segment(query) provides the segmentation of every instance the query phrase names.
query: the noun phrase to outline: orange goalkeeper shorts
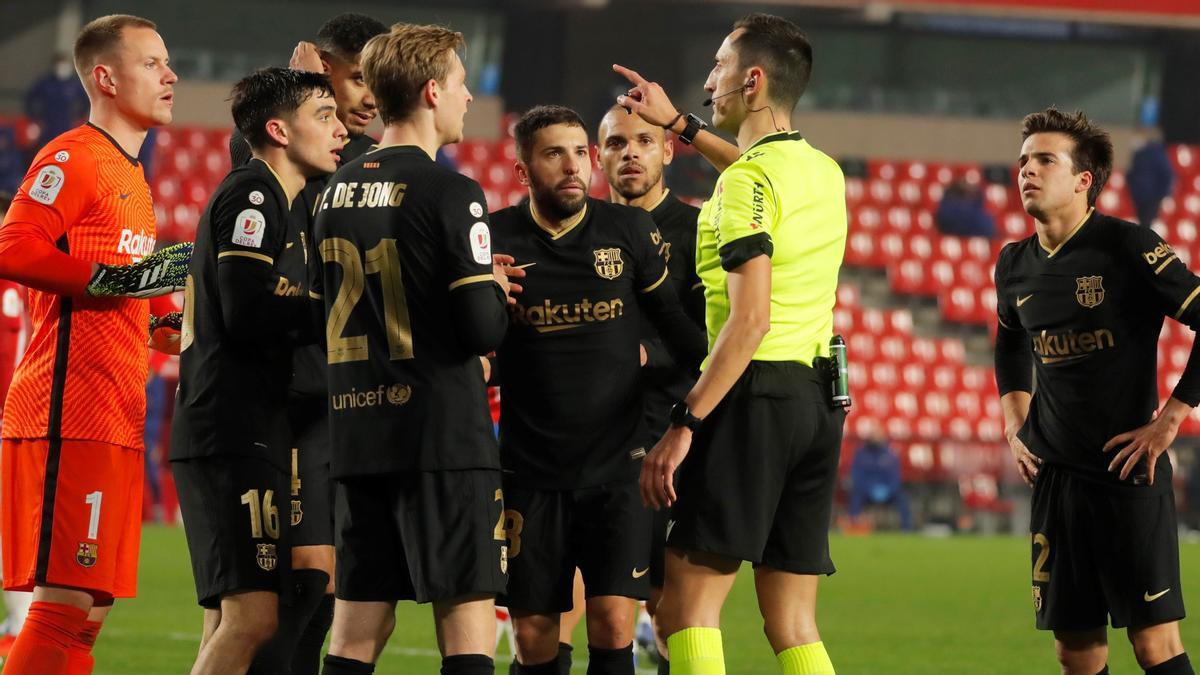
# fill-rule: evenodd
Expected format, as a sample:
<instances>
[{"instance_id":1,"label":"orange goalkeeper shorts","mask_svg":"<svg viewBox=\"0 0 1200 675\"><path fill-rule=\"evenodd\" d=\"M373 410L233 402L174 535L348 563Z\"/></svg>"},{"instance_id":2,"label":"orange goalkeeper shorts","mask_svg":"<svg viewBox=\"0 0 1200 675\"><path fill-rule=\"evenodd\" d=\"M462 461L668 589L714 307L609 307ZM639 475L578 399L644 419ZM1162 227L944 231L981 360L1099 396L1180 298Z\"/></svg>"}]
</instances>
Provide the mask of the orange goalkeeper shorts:
<instances>
[{"instance_id":1,"label":"orange goalkeeper shorts","mask_svg":"<svg viewBox=\"0 0 1200 675\"><path fill-rule=\"evenodd\" d=\"M0 445L0 539L4 590L31 590L35 586L63 587L90 592L96 599L133 597L136 593L137 565L140 541L144 464L144 452L112 444L86 440L4 439Z\"/></svg>"}]
</instances>

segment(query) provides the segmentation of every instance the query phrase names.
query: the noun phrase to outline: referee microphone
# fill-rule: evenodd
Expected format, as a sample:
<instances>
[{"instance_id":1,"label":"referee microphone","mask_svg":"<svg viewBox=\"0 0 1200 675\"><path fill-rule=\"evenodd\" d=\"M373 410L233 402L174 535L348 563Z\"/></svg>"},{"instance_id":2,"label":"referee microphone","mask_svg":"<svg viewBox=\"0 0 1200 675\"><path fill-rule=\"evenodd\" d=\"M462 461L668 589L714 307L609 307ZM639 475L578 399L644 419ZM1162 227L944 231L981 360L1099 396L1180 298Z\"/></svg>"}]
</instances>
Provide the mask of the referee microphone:
<instances>
[{"instance_id":1,"label":"referee microphone","mask_svg":"<svg viewBox=\"0 0 1200 675\"><path fill-rule=\"evenodd\" d=\"M742 92L749 88L753 87L756 82L755 78L752 77L741 87L716 96L711 96L707 98L702 102L702 106L706 107L710 107L714 101L732 95Z\"/></svg>"}]
</instances>

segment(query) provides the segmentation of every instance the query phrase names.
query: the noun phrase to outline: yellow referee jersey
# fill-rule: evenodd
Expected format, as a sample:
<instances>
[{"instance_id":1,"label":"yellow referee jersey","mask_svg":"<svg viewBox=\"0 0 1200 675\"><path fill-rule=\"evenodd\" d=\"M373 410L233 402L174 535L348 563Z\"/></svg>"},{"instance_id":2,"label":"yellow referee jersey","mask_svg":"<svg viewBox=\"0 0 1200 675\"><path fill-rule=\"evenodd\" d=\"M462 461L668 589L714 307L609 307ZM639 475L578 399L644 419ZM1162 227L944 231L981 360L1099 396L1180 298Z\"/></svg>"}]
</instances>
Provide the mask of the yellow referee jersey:
<instances>
[{"instance_id":1,"label":"yellow referee jersey","mask_svg":"<svg viewBox=\"0 0 1200 675\"><path fill-rule=\"evenodd\" d=\"M705 287L706 321L710 352L730 312L727 284L727 273L762 251L771 257L772 270L770 329L752 358L761 361L796 361L811 365L813 357L828 354L828 344L833 332L833 315L839 271L843 258L847 233L844 178L838 163L806 142L798 131L772 133L758 141L720 175L710 200L704 204L700 214L696 256L698 274Z\"/></svg>"}]
</instances>

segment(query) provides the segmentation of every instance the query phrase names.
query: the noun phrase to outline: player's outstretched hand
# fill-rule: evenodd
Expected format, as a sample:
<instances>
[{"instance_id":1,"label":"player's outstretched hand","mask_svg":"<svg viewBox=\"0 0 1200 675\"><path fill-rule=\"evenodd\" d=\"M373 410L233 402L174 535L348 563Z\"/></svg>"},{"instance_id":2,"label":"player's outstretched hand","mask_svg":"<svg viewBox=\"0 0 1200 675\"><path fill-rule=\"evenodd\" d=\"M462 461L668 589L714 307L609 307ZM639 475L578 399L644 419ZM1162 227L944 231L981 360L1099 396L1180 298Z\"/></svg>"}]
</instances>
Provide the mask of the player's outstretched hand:
<instances>
[{"instance_id":1,"label":"player's outstretched hand","mask_svg":"<svg viewBox=\"0 0 1200 675\"><path fill-rule=\"evenodd\" d=\"M172 355L179 355L180 349L183 312L172 312L160 317L150 315L150 331L149 346L157 351Z\"/></svg>"},{"instance_id":2,"label":"player's outstretched hand","mask_svg":"<svg viewBox=\"0 0 1200 675\"><path fill-rule=\"evenodd\" d=\"M659 509L671 506L677 498L674 486L674 474L688 454L692 440L692 431L684 427L671 426L665 433L644 460L639 480L639 487L644 502L649 508Z\"/></svg>"},{"instance_id":3,"label":"player's outstretched hand","mask_svg":"<svg viewBox=\"0 0 1200 675\"><path fill-rule=\"evenodd\" d=\"M1026 484L1032 487L1036 479L1039 468L1043 460L1032 453L1020 439L1013 435L1009 440L1009 446L1018 470L1019 475Z\"/></svg>"},{"instance_id":4,"label":"player's outstretched hand","mask_svg":"<svg viewBox=\"0 0 1200 675\"><path fill-rule=\"evenodd\" d=\"M625 95L617 96L617 103L631 112L637 114L649 123L660 127L668 124L678 116L678 112L660 84L647 80L635 71L617 64L613 64L613 70L628 80L632 86Z\"/></svg>"},{"instance_id":5,"label":"player's outstretched hand","mask_svg":"<svg viewBox=\"0 0 1200 675\"><path fill-rule=\"evenodd\" d=\"M94 297L124 297L147 298L166 294L184 289L193 248L193 243L186 242L173 245L151 254L140 261L129 265L111 265L99 264L86 290L87 294Z\"/></svg>"},{"instance_id":6,"label":"player's outstretched hand","mask_svg":"<svg viewBox=\"0 0 1200 675\"><path fill-rule=\"evenodd\" d=\"M512 296L523 291L522 287L511 279L526 277L526 272L522 267L514 265L515 260L511 255L503 254L493 254L493 275L496 281L505 293L508 304L515 304L516 300Z\"/></svg>"},{"instance_id":7,"label":"player's outstretched hand","mask_svg":"<svg viewBox=\"0 0 1200 675\"><path fill-rule=\"evenodd\" d=\"M322 63L319 51L314 43L305 41L300 41L296 46L289 62L290 69L320 73L324 72L324 67Z\"/></svg>"},{"instance_id":8,"label":"player's outstretched hand","mask_svg":"<svg viewBox=\"0 0 1200 675\"><path fill-rule=\"evenodd\" d=\"M1107 469L1111 472L1120 470L1119 476L1120 480L1126 480L1137 464L1145 457L1149 485L1153 485L1157 459L1174 441L1180 424L1190 410L1189 406L1172 398L1164 408L1162 414L1156 414L1149 423L1138 428L1115 436L1106 443L1103 449L1105 453L1125 444L1113 457Z\"/></svg>"}]
</instances>

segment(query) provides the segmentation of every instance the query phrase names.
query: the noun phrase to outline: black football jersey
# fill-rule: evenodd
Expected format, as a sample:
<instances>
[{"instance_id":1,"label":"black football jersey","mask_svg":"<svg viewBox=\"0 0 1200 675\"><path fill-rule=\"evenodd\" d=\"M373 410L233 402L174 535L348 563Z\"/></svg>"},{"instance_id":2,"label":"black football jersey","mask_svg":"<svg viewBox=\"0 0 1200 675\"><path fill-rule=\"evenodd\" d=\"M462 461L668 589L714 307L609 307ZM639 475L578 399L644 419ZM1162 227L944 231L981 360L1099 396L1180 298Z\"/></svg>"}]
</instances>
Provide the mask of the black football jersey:
<instances>
[{"instance_id":1,"label":"black football jersey","mask_svg":"<svg viewBox=\"0 0 1200 675\"><path fill-rule=\"evenodd\" d=\"M330 421L333 448L332 475L341 477L390 471L500 468L479 357L460 344L450 313L451 290L470 284L493 283L489 230L484 195L477 183L434 162L424 151L411 145L378 148L343 166L330 180L317 207L314 243L321 261L320 293L325 302Z\"/></svg>"},{"instance_id":2,"label":"black football jersey","mask_svg":"<svg viewBox=\"0 0 1200 675\"><path fill-rule=\"evenodd\" d=\"M639 352L642 316L638 296L667 282L668 273L661 235L647 211L589 198L579 220L554 234L536 223L528 201L492 214L492 226L496 252L512 255L527 275L518 281L524 289L510 308L510 326L498 354L501 383L501 451L503 468L517 484L546 489L568 489L603 484L638 472L647 440L643 405Z\"/></svg>"},{"instance_id":3,"label":"black football jersey","mask_svg":"<svg viewBox=\"0 0 1200 675\"><path fill-rule=\"evenodd\" d=\"M1196 329L1200 324L1200 281L1175 255L1171 247L1151 229L1094 212L1053 251L1045 249L1036 235L1008 245L1000 253L995 272L1000 330L1019 331L1030 341L1036 381L1029 414L1018 436L1032 452L1047 461L1114 485L1120 484L1116 473L1106 471L1113 454L1101 450L1112 437L1147 424L1158 406L1157 344L1164 317L1171 317ZM1154 487L1170 486L1171 466L1166 453L1158 459Z\"/></svg>"},{"instance_id":4,"label":"black football jersey","mask_svg":"<svg viewBox=\"0 0 1200 675\"><path fill-rule=\"evenodd\" d=\"M293 376L290 387L293 396L310 397L324 397L326 390L325 354L322 346L309 344L297 347L293 355ZM311 244L313 221L318 200L329 178L329 173L309 178L304 188L293 201L289 216L294 222L294 226L302 228L305 233L307 242ZM345 165L371 149L377 143L372 137L360 134L348 136L340 155L339 166ZM230 137L230 161L235 168L251 161L251 148L238 129L234 127ZM310 275L319 274L319 267L313 264L310 268ZM316 261L315 252L310 249L310 260Z\"/></svg>"},{"instance_id":5,"label":"black football jersey","mask_svg":"<svg viewBox=\"0 0 1200 675\"><path fill-rule=\"evenodd\" d=\"M668 266L669 278L687 315L701 330L705 327L703 286L696 272L696 244L699 209L680 200L668 192L649 213L663 238L662 250ZM651 442L662 436L669 423L669 410L674 403L683 399L695 383L696 375L678 364L668 355L653 323L644 317L642 321L642 343L656 356L666 362L660 366L651 361L643 370L643 378L645 401L645 417Z\"/></svg>"},{"instance_id":6,"label":"black football jersey","mask_svg":"<svg viewBox=\"0 0 1200 675\"><path fill-rule=\"evenodd\" d=\"M170 457L174 460L217 455L255 456L286 469L288 436L285 406L291 371L291 344L284 326L273 336L243 336L225 327L217 269L223 259L240 257L272 267L273 289L239 288L240 293L273 293L280 296L307 296L306 248L302 230L288 217L289 207L282 185L265 162L255 160L231 171L218 187L198 225L195 245L185 292L185 319L181 338L180 379L174 416ZM302 303L296 303L298 312L306 311Z\"/></svg>"}]
</instances>

